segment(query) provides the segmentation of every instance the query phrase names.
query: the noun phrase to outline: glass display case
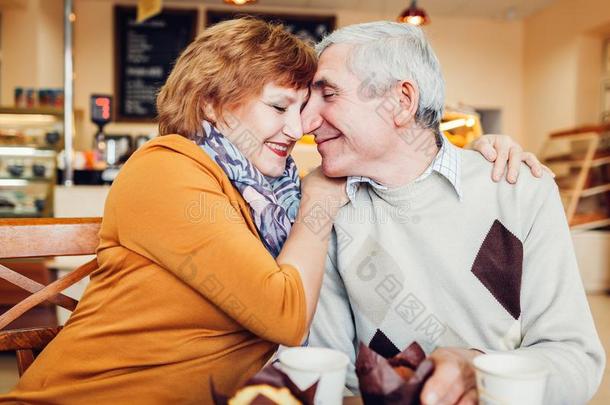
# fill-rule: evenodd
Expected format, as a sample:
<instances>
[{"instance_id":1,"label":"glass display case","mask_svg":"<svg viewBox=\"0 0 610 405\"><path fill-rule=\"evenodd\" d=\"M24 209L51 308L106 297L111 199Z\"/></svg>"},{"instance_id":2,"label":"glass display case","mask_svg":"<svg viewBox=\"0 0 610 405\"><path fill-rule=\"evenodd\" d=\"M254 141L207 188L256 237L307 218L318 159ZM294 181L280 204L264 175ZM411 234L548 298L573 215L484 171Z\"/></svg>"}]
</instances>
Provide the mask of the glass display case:
<instances>
[{"instance_id":1,"label":"glass display case","mask_svg":"<svg viewBox=\"0 0 610 405\"><path fill-rule=\"evenodd\" d=\"M0 108L0 217L53 217L53 196L56 179L56 167L57 153L63 146L63 115L62 111L50 109L34 109Z\"/></svg>"}]
</instances>

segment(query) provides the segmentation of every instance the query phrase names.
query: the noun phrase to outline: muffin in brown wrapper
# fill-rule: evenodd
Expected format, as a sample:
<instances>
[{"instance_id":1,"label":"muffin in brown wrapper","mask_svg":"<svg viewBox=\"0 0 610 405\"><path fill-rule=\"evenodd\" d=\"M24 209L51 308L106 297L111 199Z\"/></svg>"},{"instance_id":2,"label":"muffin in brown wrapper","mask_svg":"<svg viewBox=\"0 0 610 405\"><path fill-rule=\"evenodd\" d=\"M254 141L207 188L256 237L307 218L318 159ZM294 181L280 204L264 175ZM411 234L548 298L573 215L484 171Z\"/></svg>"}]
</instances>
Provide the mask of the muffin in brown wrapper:
<instances>
[{"instance_id":1,"label":"muffin in brown wrapper","mask_svg":"<svg viewBox=\"0 0 610 405\"><path fill-rule=\"evenodd\" d=\"M271 364L270 364L250 379L230 398L217 392L214 388L213 381L210 382L215 405L272 405L276 404L281 405L297 404L308 405L313 405L318 383L318 381L305 390L301 390L286 374Z\"/></svg>"},{"instance_id":2,"label":"muffin in brown wrapper","mask_svg":"<svg viewBox=\"0 0 610 405\"><path fill-rule=\"evenodd\" d=\"M393 369L403 380L407 381L415 374L414 370L408 367L402 366L393 367Z\"/></svg>"},{"instance_id":3,"label":"muffin in brown wrapper","mask_svg":"<svg viewBox=\"0 0 610 405\"><path fill-rule=\"evenodd\" d=\"M239 389L234 396L228 400L228 405L302 405L302 403L292 395L288 388L279 388L268 385L252 385Z\"/></svg>"},{"instance_id":4,"label":"muffin in brown wrapper","mask_svg":"<svg viewBox=\"0 0 610 405\"><path fill-rule=\"evenodd\" d=\"M427 379L431 376L434 370L433 361L425 359L425 353L418 344L414 342L405 350L391 359L386 359L361 343L356 364L356 373L358 377L362 399L365 405L415 405L420 404L419 396Z\"/></svg>"},{"instance_id":5,"label":"muffin in brown wrapper","mask_svg":"<svg viewBox=\"0 0 610 405\"><path fill-rule=\"evenodd\" d=\"M421 347L417 342L413 342L407 348L397 355L392 358L388 359L392 367L404 366L409 368L413 370L417 369L421 363L425 360L426 356L424 351Z\"/></svg>"},{"instance_id":6,"label":"muffin in brown wrapper","mask_svg":"<svg viewBox=\"0 0 610 405\"><path fill-rule=\"evenodd\" d=\"M260 371L246 382L244 386L259 385L269 385L277 388L281 388L285 386L286 380L289 380L288 376L280 370L271 364L269 364Z\"/></svg>"},{"instance_id":7,"label":"muffin in brown wrapper","mask_svg":"<svg viewBox=\"0 0 610 405\"><path fill-rule=\"evenodd\" d=\"M250 402L251 405L276 405L277 403L273 400L268 398L267 396L259 394L259 395L254 398L255 399Z\"/></svg>"}]
</instances>

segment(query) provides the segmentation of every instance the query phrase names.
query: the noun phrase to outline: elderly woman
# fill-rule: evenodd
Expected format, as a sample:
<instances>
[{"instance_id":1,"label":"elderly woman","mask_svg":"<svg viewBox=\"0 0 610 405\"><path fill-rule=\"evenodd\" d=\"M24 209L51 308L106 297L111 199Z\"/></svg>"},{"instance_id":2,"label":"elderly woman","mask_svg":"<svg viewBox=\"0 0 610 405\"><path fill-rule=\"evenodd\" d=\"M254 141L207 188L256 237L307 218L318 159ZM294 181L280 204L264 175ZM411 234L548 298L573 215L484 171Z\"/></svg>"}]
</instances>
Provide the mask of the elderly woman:
<instances>
[{"instance_id":1,"label":"elderly woman","mask_svg":"<svg viewBox=\"0 0 610 405\"><path fill-rule=\"evenodd\" d=\"M181 55L158 97L160 137L152 140L130 158L115 181L107 198L97 254L98 266L85 293L65 328L35 361L12 392L1 398L0 402L132 404L211 403L211 379L219 392L229 393L263 367L280 345L299 345L305 337L318 300L329 234L334 216L346 199L344 181L327 179L317 170L300 182L290 152L303 132L300 113L307 101L317 62L313 49L279 27L248 18L221 23L204 31ZM318 222L314 232L307 225L311 211L319 218L319 207L328 220Z\"/></svg>"}]
</instances>

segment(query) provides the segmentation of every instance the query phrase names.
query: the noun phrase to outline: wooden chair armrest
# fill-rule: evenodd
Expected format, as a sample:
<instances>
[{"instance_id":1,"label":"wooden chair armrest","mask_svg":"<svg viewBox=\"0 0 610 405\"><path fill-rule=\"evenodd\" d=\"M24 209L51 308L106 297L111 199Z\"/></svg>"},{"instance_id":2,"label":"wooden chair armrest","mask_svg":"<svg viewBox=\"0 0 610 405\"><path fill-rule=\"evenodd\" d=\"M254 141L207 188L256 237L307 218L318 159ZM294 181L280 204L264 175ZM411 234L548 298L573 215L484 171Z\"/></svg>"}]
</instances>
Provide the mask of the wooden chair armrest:
<instances>
[{"instance_id":1,"label":"wooden chair armrest","mask_svg":"<svg viewBox=\"0 0 610 405\"><path fill-rule=\"evenodd\" d=\"M5 351L30 350L42 350L59 332L62 328L60 325L59 327L49 328L34 328L20 329L4 331L0 331L0 352Z\"/></svg>"}]
</instances>

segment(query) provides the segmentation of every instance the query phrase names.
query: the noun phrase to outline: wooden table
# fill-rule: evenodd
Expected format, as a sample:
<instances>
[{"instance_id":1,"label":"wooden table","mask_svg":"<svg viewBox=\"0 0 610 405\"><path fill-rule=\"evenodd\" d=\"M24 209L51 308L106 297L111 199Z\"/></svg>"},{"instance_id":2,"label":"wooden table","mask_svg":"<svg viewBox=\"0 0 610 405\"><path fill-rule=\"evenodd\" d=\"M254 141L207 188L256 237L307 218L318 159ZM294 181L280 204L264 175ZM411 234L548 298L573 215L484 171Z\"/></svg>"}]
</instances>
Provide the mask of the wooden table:
<instances>
[{"instance_id":1,"label":"wooden table","mask_svg":"<svg viewBox=\"0 0 610 405\"><path fill-rule=\"evenodd\" d=\"M362 405L362 401L360 397L346 397L345 396L343 405Z\"/></svg>"}]
</instances>

